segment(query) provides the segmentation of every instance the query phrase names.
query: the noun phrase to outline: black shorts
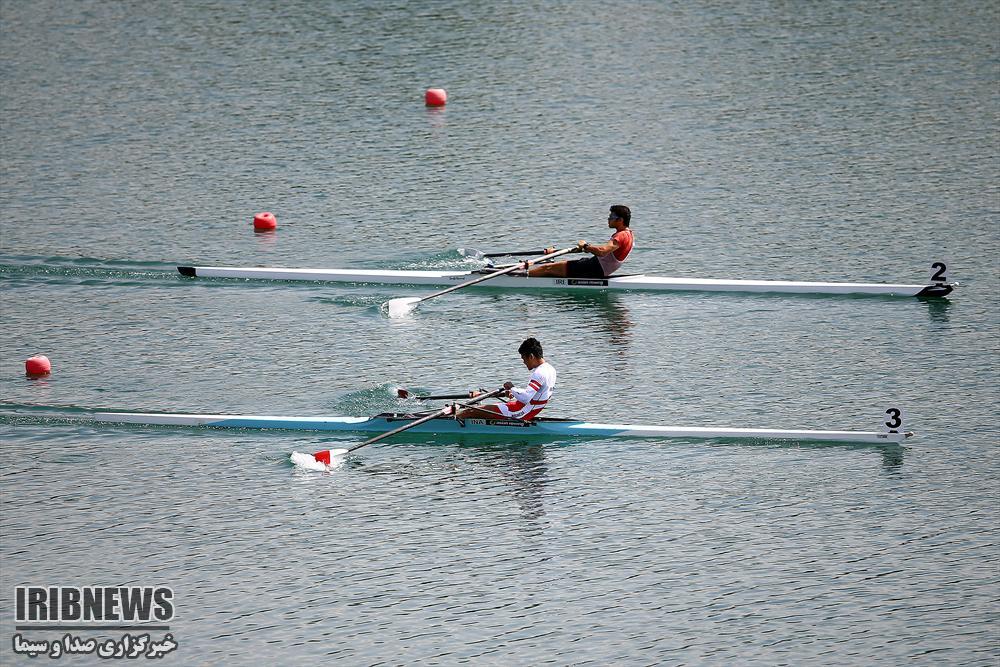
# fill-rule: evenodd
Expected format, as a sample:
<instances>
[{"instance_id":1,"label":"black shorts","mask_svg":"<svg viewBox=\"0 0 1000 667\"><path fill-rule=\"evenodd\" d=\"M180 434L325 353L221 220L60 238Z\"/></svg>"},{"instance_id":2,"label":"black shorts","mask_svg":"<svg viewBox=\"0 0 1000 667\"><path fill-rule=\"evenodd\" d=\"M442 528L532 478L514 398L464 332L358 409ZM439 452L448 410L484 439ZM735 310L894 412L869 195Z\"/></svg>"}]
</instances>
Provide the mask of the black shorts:
<instances>
[{"instance_id":1,"label":"black shorts","mask_svg":"<svg viewBox=\"0 0 1000 667\"><path fill-rule=\"evenodd\" d=\"M597 256L592 256L587 258L567 262L567 278L605 278L604 272Z\"/></svg>"}]
</instances>

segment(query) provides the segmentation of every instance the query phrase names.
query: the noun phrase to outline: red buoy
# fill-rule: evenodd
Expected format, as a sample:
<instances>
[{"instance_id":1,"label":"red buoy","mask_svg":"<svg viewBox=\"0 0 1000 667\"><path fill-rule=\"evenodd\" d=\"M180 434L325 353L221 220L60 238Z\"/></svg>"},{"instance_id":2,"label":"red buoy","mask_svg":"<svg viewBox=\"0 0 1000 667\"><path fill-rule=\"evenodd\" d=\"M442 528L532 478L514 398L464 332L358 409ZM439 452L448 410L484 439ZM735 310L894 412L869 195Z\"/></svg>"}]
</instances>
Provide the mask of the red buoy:
<instances>
[{"instance_id":1,"label":"red buoy","mask_svg":"<svg viewBox=\"0 0 1000 667\"><path fill-rule=\"evenodd\" d=\"M45 355L36 355L25 360L25 371L27 376L34 377L48 375L51 371L51 362Z\"/></svg>"},{"instance_id":2,"label":"red buoy","mask_svg":"<svg viewBox=\"0 0 1000 667\"><path fill-rule=\"evenodd\" d=\"M446 105L447 99L447 93L445 89L439 88L429 88L425 94L425 102L427 106L437 107Z\"/></svg>"},{"instance_id":3,"label":"red buoy","mask_svg":"<svg viewBox=\"0 0 1000 667\"><path fill-rule=\"evenodd\" d=\"M262 212L255 215L253 221L254 231L271 231L276 229L277 225L276 217L271 212Z\"/></svg>"}]
</instances>

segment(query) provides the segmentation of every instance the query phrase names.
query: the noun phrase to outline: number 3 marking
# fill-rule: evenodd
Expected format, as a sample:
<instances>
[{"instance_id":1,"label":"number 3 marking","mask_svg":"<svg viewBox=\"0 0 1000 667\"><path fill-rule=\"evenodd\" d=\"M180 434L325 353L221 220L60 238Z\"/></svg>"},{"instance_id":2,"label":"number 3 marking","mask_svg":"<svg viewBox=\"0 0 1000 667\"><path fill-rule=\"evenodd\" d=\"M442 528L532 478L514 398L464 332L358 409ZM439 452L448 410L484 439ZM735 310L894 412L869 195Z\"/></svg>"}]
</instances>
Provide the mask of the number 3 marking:
<instances>
[{"instance_id":1,"label":"number 3 marking","mask_svg":"<svg viewBox=\"0 0 1000 667\"><path fill-rule=\"evenodd\" d=\"M886 409L886 414L890 416L890 419L885 422L886 426L891 429L896 429L900 427L902 423L900 410L895 408Z\"/></svg>"}]
</instances>

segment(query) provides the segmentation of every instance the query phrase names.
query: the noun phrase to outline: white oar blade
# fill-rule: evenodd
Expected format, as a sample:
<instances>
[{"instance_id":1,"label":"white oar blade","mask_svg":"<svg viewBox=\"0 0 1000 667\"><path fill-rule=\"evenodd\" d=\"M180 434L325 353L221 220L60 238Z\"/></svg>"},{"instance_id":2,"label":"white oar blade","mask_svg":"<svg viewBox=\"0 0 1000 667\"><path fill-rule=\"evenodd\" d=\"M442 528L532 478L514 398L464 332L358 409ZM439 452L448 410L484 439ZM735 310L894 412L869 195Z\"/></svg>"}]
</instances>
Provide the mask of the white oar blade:
<instances>
[{"instance_id":1,"label":"white oar blade","mask_svg":"<svg viewBox=\"0 0 1000 667\"><path fill-rule=\"evenodd\" d=\"M476 260L483 260L485 254L481 251L476 249L468 248L459 248L458 253L463 257Z\"/></svg>"},{"instance_id":2,"label":"white oar blade","mask_svg":"<svg viewBox=\"0 0 1000 667\"><path fill-rule=\"evenodd\" d=\"M384 305L389 318L401 318L406 316L416 307L415 304L422 300L417 297L393 298Z\"/></svg>"}]
</instances>

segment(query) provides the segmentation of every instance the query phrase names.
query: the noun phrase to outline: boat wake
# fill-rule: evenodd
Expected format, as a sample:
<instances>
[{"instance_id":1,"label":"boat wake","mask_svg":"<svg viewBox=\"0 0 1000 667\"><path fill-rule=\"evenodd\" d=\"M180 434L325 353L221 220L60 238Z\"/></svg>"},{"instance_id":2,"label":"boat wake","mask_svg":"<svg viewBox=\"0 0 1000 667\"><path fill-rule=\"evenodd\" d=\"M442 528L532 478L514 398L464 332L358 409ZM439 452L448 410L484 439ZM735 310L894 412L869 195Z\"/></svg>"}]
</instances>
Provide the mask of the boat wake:
<instances>
[{"instance_id":1,"label":"boat wake","mask_svg":"<svg viewBox=\"0 0 1000 667\"><path fill-rule=\"evenodd\" d=\"M403 270L425 270L446 271L450 270L465 271L480 269L489 266L488 260L478 259L470 253L469 255L463 254L464 249L459 249L438 253L422 259L407 262L398 269Z\"/></svg>"},{"instance_id":2,"label":"boat wake","mask_svg":"<svg viewBox=\"0 0 1000 667\"><path fill-rule=\"evenodd\" d=\"M424 404L414 398L406 399L399 398L398 391L401 385L390 383L384 383L344 394L331 406L335 413L346 415L366 414L388 412L412 411L415 406ZM420 391L414 388L413 392Z\"/></svg>"},{"instance_id":3,"label":"boat wake","mask_svg":"<svg viewBox=\"0 0 1000 667\"><path fill-rule=\"evenodd\" d=\"M175 266L159 262L140 262L81 257L48 257L0 255L0 277L16 286L19 282L28 283L36 283L41 280L58 284L86 284L90 281L95 281L130 284L158 281L178 282Z\"/></svg>"}]
</instances>

